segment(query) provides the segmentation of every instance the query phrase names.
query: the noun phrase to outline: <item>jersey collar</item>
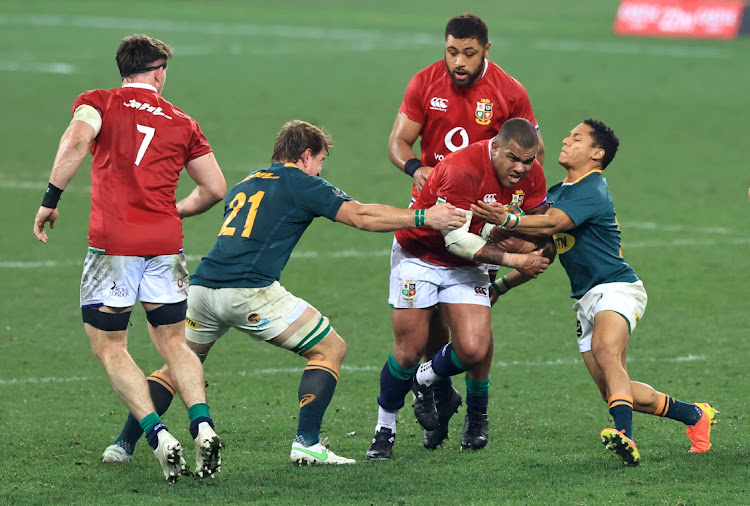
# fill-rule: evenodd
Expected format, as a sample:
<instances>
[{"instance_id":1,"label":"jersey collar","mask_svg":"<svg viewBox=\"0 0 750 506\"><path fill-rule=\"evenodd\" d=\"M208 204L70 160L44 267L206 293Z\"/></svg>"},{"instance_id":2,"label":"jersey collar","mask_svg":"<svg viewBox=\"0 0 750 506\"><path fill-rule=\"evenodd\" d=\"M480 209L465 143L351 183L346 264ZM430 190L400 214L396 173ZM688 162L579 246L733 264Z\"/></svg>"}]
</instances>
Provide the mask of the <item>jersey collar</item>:
<instances>
[{"instance_id":1,"label":"jersey collar","mask_svg":"<svg viewBox=\"0 0 750 506\"><path fill-rule=\"evenodd\" d=\"M570 181L567 177L563 180L563 184L575 184L579 182L583 179L587 177L592 174L597 173L601 174L604 171L602 170L595 169L595 170L590 171L574 181Z\"/></svg>"},{"instance_id":2,"label":"jersey collar","mask_svg":"<svg viewBox=\"0 0 750 506\"><path fill-rule=\"evenodd\" d=\"M129 87L134 88L138 88L151 90L157 93L157 89L153 86L149 84L136 82L137 83L128 83L123 85L122 87L124 88Z\"/></svg>"},{"instance_id":3,"label":"jersey collar","mask_svg":"<svg viewBox=\"0 0 750 506\"><path fill-rule=\"evenodd\" d=\"M486 57L484 60L484 68L479 78L480 79L484 77L487 71L489 63Z\"/></svg>"}]
</instances>

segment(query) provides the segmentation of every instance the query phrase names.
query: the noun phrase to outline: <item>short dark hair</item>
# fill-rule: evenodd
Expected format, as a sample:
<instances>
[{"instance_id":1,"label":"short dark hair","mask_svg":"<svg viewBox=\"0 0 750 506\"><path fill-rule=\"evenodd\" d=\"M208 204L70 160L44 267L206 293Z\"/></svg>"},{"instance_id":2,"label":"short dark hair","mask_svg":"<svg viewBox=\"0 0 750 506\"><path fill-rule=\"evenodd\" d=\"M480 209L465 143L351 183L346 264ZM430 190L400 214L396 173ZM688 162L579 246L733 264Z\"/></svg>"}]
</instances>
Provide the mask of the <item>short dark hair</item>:
<instances>
[{"instance_id":1,"label":"short dark hair","mask_svg":"<svg viewBox=\"0 0 750 506\"><path fill-rule=\"evenodd\" d=\"M507 145L510 140L514 140L522 149L529 149L538 146L539 140L535 126L529 120L518 117L507 120L501 127L496 137L499 144L503 145Z\"/></svg>"},{"instance_id":2,"label":"short dark hair","mask_svg":"<svg viewBox=\"0 0 750 506\"><path fill-rule=\"evenodd\" d=\"M445 40L450 35L457 39L462 39L475 38L482 46L486 46L488 42L488 30L487 26L483 20L474 14L466 13L451 18L448 23L445 30Z\"/></svg>"},{"instance_id":3,"label":"short dark hair","mask_svg":"<svg viewBox=\"0 0 750 506\"><path fill-rule=\"evenodd\" d=\"M276 138L272 158L272 163L289 162L296 162L309 147L313 156L318 156L323 150L328 154L331 147L333 147L333 141L329 134L322 129L305 121L297 120L293 120L284 124Z\"/></svg>"},{"instance_id":4,"label":"short dark hair","mask_svg":"<svg viewBox=\"0 0 750 506\"><path fill-rule=\"evenodd\" d=\"M153 64L160 60L169 60L172 56L172 48L160 40L141 34L135 34L125 37L122 41L116 52L116 61L122 78L152 70Z\"/></svg>"},{"instance_id":5,"label":"short dark hair","mask_svg":"<svg viewBox=\"0 0 750 506\"><path fill-rule=\"evenodd\" d=\"M594 146L603 149L605 153L601 161L602 169L606 168L615 156L619 146L619 140L612 128L608 126L601 121L590 118L582 122L587 125L592 129L591 136L594 142Z\"/></svg>"}]
</instances>

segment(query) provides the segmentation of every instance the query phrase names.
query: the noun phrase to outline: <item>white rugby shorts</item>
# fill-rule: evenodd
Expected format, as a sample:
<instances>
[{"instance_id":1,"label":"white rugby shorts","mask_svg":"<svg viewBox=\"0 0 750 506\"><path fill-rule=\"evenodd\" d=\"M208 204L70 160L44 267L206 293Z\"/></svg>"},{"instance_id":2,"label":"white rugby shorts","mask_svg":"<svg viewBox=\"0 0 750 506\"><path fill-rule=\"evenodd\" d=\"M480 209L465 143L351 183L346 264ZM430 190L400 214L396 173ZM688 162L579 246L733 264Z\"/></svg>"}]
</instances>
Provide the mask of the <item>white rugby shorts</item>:
<instances>
[{"instance_id":1,"label":"white rugby shorts","mask_svg":"<svg viewBox=\"0 0 750 506\"><path fill-rule=\"evenodd\" d=\"M642 282L639 280L632 283L622 282L608 283L597 285L591 289L580 299L574 303L573 308L577 313L578 329L578 346L581 353L590 351L594 324L594 317L598 312L606 310L617 312L627 320L631 335L637 324L644 314L646 309L648 297Z\"/></svg>"},{"instance_id":2,"label":"white rugby shorts","mask_svg":"<svg viewBox=\"0 0 750 506\"><path fill-rule=\"evenodd\" d=\"M490 306L489 291L490 282L487 265L460 267L446 267L427 262L406 252L394 239L391 255L391 270L388 303L395 308L428 308L440 303L460 303Z\"/></svg>"},{"instance_id":3,"label":"white rugby shorts","mask_svg":"<svg viewBox=\"0 0 750 506\"><path fill-rule=\"evenodd\" d=\"M137 300L158 304L170 304L180 302L186 299L189 285L189 276L184 254L166 255L148 257L134 256L102 255L88 251L85 259L80 288L80 307L91 307L106 306L118 308L133 306Z\"/></svg>"},{"instance_id":4,"label":"white rugby shorts","mask_svg":"<svg viewBox=\"0 0 750 506\"><path fill-rule=\"evenodd\" d=\"M297 320L308 307L308 303L287 291L278 281L274 281L270 286L258 288L210 288L193 284L189 291L186 325L186 337L189 341L200 344L209 344L215 342L232 328L238 329L259 341L268 341L278 336Z\"/></svg>"}]
</instances>

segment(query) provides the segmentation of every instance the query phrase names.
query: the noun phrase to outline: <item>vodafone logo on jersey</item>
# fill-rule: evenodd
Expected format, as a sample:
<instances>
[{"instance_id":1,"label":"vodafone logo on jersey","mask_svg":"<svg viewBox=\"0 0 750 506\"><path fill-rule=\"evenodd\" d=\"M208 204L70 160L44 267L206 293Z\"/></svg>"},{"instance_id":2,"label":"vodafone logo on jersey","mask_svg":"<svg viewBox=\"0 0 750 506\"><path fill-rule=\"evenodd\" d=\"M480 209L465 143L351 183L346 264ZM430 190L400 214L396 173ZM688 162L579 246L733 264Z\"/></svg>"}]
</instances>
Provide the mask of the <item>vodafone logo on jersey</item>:
<instances>
[{"instance_id":1,"label":"vodafone logo on jersey","mask_svg":"<svg viewBox=\"0 0 750 506\"><path fill-rule=\"evenodd\" d=\"M446 112L448 107L448 100L444 98L437 97L433 97L430 101L430 109L440 111Z\"/></svg>"}]
</instances>

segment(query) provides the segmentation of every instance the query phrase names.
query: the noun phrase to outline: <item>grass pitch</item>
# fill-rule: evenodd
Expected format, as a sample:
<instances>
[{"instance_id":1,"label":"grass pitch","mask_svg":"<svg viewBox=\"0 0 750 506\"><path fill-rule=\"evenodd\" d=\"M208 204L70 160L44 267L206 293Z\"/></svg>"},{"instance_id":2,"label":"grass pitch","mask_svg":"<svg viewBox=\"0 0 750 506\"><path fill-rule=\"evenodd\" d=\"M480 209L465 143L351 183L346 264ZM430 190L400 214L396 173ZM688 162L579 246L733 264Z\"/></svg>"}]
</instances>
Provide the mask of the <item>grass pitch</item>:
<instances>
[{"instance_id":1,"label":"grass pitch","mask_svg":"<svg viewBox=\"0 0 750 506\"><path fill-rule=\"evenodd\" d=\"M296 117L327 127L337 143L322 175L363 202L407 205L410 181L388 162L386 141L406 84L415 72L441 58L443 25L458 9L448 1L349 3L334 2L132 1L125 5L75 0L63 2L6 0L0 8L0 81L5 121L0 123L1 274L4 280L0 300L0 421L3 437L0 504L152 504L203 503L316 504L742 504L748 502L749 433L747 292L750 257L747 151L750 39L726 42L617 38L611 33L616 1L477 2L465 8L485 18L490 28L491 58L526 85L548 149L545 170L550 185L565 176L555 162L562 137L579 121L591 115L612 125L622 140L620 152L606 173L622 226L625 257L643 280L650 296L648 311L629 344L630 375L682 400L713 402L721 412L709 454L691 456L681 423L635 414L634 431L644 462L640 468L627 469L598 442L598 432L610 423L607 410L578 356L568 282L560 266L502 298L493 311L496 350L490 395L490 443L482 452L459 452L463 410L452 420L450 438L437 452L422 449L420 430L407 406L401 413L393 460L369 463L364 459L376 421L379 373L392 343L387 296L389 234L367 234L320 220L305 234L281 280L286 287L320 309L350 344L338 389L322 427L335 452L362 461L343 468L294 468L287 460L296 425L298 380L305 362L298 357L232 332L220 342L206 363L209 403L225 446L222 474L214 481L165 483L145 441L140 443L134 462L123 466L101 464L97 458L118 432L126 414L89 349L77 305L81 266L86 247L88 174L83 168L62 197L60 218L47 246L37 243L30 229L73 98L86 89L119 86L113 53L122 36L140 31L163 39L176 49L164 95L199 120L231 184L269 163L273 139L282 123ZM220 207L185 222L185 248L194 264L212 245L221 216ZM130 331L130 352L147 373L161 365L138 309ZM189 450L186 411L177 402L164 419Z\"/></svg>"}]
</instances>

